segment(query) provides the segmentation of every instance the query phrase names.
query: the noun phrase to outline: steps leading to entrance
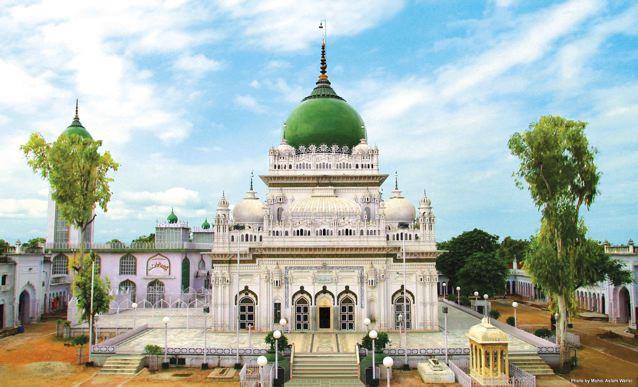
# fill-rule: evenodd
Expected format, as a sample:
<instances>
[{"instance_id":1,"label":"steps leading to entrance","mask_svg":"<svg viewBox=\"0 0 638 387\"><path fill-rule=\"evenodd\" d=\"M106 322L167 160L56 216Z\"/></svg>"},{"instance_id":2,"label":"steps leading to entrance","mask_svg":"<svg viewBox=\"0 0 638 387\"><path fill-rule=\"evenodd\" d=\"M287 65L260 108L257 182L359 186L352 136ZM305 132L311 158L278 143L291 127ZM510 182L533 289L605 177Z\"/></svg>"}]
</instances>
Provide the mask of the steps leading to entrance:
<instances>
[{"instance_id":1,"label":"steps leading to entrance","mask_svg":"<svg viewBox=\"0 0 638 387\"><path fill-rule=\"evenodd\" d=\"M523 354L509 353L509 362L513 364L519 368L532 374L536 376L545 375L554 375L554 371L552 369L539 355L535 354Z\"/></svg>"},{"instance_id":2,"label":"steps leading to entrance","mask_svg":"<svg viewBox=\"0 0 638 387\"><path fill-rule=\"evenodd\" d=\"M125 355L115 355L108 358L99 372L99 374L135 375L144 365L144 360L145 356Z\"/></svg>"},{"instance_id":3,"label":"steps leading to entrance","mask_svg":"<svg viewBox=\"0 0 638 387\"><path fill-rule=\"evenodd\" d=\"M359 370L356 362L355 353L295 353L292 374L292 381L287 385L296 386L361 386L359 379Z\"/></svg>"}]
</instances>

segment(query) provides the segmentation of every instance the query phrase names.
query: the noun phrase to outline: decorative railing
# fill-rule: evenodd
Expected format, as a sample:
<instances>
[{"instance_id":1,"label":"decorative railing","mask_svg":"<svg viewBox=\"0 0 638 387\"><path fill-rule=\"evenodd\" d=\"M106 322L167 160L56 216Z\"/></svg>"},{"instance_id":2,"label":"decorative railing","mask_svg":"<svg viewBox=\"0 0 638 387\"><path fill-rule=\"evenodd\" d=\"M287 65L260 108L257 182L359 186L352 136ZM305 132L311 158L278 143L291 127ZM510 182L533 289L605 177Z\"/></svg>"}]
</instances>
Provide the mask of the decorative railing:
<instances>
[{"instance_id":1,"label":"decorative railing","mask_svg":"<svg viewBox=\"0 0 638 387\"><path fill-rule=\"evenodd\" d=\"M252 387L256 386L268 387L273 385L274 377L274 365L268 364L262 368L257 365L256 361L249 361L244 364L239 374L240 380L240 387Z\"/></svg>"},{"instance_id":2,"label":"decorative railing","mask_svg":"<svg viewBox=\"0 0 638 387\"><path fill-rule=\"evenodd\" d=\"M489 384L490 386L525 387L536 387L536 377L528 372L523 370L511 363L509 363L509 380L505 381L494 381ZM460 359L449 360L449 367L454 372L457 382L464 387L468 387L483 386L469 374L469 358L460 358Z\"/></svg>"},{"instance_id":3,"label":"decorative railing","mask_svg":"<svg viewBox=\"0 0 638 387\"><path fill-rule=\"evenodd\" d=\"M122 250L141 251L172 250L211 250L213 243L199 243L183 241L170 242L157 241L153 242L138 242L126 243L122 242L102 243L84 243L84 250L114 250L118 251ZM54 243L47 243L44 248L47 250L78 251L80 247L81 243L65 243L58 242Z\"/></svg>"},{"instance_id":4,"label":"decorative railing","mask_svg":"<svg viewBox=\"0 0 638 387\"><path fill-rule=\"evenodd\" d=\"M393 348L389 349L387 348L383 350L384 355L395 356L404 356L406 352L408 356L445 356L446 348L425 348L413 349ZM469 355L469 348L459 347L452 347L447 349L447 354L450 356L462 356Z\"/></svg>"}]
</instances>

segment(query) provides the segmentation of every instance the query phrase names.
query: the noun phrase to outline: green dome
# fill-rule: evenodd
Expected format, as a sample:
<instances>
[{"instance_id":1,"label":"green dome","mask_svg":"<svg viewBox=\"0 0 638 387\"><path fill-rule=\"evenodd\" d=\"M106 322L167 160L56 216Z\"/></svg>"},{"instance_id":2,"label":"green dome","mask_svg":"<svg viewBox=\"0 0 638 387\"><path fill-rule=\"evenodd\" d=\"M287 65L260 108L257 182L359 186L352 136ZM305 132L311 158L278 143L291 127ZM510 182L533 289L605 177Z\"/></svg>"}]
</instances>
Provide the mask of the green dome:
<instances>
[{"instance_id":1,"label":"green dome","mask_svg":"<svg viewBox=\"0 0 638 387\"><path fill-rule=\"evenodd\" d=\"M315 87L310 95L302 100L301 104L294 109L286 121L284 131L284 138L288 144L294 147L325 144L329 146L334 145L353 147L358 144L362 138L366 138L366 133L363 121L357 112L342 98L333 90L326 71L327 67L325 53L325 39L322 43L320 74Z\"/></svg>"},{"instance_id":2,"label":"green dome","mask_svg":"<svg viewBox=\"0 0 638 387\"><path fill-rule=\"evenodd\" d=\"M178 222L178 218L175 214L172 208L171 211L171 212L167 218L168 223L173 224L177 223Z\"/></svg>"},{"instance_id":3,"label":"green dome","mask_svg":"<svg viewBox=\"0 0 638 387\"><path fill-rule=\"evenodd\" d=\"M78 102L76 99L76 110L74 119L72 123L60 136L69 135L77 135L82 137L87 138L92 140L92 137L88 131L84 128L79 119L78 110Z\"/></svg>"},{"instance_id":4,"label":"green dome","mask_svg":"<svg viewBox=\"0 0 638 387\"><path fill-rule=\"evenodd\" d=\"M207 220L207 217L203 223L202 222L201 228L206 230L210 229L211 226Z\"/></svg>"}]
</instances>

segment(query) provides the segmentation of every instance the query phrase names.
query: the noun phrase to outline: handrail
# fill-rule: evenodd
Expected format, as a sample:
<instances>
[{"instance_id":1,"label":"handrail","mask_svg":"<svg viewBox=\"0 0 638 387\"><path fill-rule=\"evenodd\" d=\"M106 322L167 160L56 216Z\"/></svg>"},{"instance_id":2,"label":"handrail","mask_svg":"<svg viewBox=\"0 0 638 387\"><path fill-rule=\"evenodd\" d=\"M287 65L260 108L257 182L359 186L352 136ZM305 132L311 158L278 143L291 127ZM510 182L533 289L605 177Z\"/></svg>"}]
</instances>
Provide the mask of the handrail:
<instances>
[{"instance_id":1,"label":"handrail","mask_svg":"<svg viewBox=\"0 0 638 387\"><path fill-rule=\"evenodd\" d=\"M293 378L293 369L294 359L295 347L294 343L295 342L291 343L291 354L289 368L290 366L290 380L294 379Z\"/></svg>"}]
</instances>

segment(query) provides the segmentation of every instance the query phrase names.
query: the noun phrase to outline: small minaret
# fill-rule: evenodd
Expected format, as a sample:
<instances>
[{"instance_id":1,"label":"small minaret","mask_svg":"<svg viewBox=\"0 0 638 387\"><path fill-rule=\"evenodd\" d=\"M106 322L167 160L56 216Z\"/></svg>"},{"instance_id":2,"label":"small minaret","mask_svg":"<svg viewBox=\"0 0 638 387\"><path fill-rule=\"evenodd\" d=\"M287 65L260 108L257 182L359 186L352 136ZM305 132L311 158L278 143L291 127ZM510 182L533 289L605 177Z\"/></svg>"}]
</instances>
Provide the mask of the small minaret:
<instances>
[{"instance_id":1,"label":"small minaret","mask_svg":"<svg viewBox=\"0 0 638 387\"><path fill-rule=\"evenodd\" d=\"M431 200L427 196L426 190L423 191L423 196L420 200L419 205L419 221L421 232L421 239L429 241L434 241L434 237L435 217L432 208L431 204Z\"/></svg>"}]
</instances>

